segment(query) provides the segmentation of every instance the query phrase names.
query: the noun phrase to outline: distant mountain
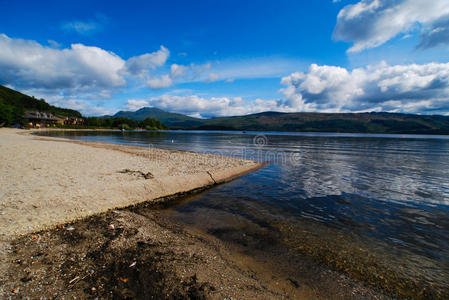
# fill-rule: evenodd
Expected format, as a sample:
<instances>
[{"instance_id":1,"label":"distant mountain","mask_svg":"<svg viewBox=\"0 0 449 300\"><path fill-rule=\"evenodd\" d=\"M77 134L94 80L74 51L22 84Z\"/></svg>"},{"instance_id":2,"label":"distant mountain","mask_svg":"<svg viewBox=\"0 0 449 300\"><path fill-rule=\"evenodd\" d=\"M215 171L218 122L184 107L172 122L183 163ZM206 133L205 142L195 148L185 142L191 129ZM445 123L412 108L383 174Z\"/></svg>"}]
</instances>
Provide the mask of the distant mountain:
<instances>
[{"instance_id":1,"label":"distant mountain","mask_svg":"<svg viewBox=\"0 0 449 300\"><path fill-rule=\"evenodd\" d=\"M147 117L157 118L167 126L173 129L231 130L277 131L331 132L374 133L421 134L449 134L449 117L438 115L418 115L394 113L310 113L303 112L295 113L265 112L243 116L223 117L208 119L198 119L175 113L171 113L155 108L143 108L135 112L118 112L115 116L126 117L137 120L142 120Z\"/></svg>"},{"instance_id":2,"label":"distant mountain","mask_svg":"<svg viewBox=\"0 0 449 300\"><path fill-rule=\"evenodd\" d=\"M57 107L49 104L42 99L39 100L33 97L26 95L14 90L1 85L0 86L0 124L11 125L21 122L25 111L31 110L35 111L44 112L66 116L81 117L81 113L75 110L62 108Z\"/></svg>"},{"instance_id":3,"label":"distant mountain","mask_svg":"<svg viewBox=\"0 0 449 300\"><path fill-rule=\"evenodd\" d=\"M145 107L134 112L128 111L120 111L116 113L113 117L124 117L136 120L141 121L148 117L154 118L160 121L167 126L174 128L188 128L203 125L203 119L194 118L180 114L167 112L157 108L149 107Z\"/></svg>"},{"instance_id":4,"label":"distant mountain","mask_svg":"<svg viewBox=\"0 0 449 300\"><path fill-rule=\"evenodd\" d=\"M341 132L364 133L432 134L449 134L449 117L437 115L419 115L392 113L290 113L267 112L245 116L222 118L216 118L208 120L201 128L206 129L211 125L215 128L222 126L239 130L287 131L322 132Z\"/></svg>"}]
</instances>

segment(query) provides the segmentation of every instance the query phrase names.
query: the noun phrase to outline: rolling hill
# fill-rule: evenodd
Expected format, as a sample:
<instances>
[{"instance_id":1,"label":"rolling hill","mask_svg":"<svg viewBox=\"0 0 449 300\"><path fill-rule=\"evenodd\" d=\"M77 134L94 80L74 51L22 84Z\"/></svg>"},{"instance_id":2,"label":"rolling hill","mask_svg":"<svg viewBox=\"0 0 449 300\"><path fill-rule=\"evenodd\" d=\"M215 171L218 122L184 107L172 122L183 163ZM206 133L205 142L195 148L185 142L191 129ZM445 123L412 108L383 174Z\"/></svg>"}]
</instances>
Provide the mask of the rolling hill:
<instances>
[{"instance_id":1,"label":"rolling hill","mask_svg":"<svg viewBox=\"0 0 449 300\"><path fill-rule=\"evenodd\" d=\"M75 110L62 108L57 107L49 104L42 99L39 100L33 97L26 95L14 90L1 85L0 86L0 124L11 125L21 122L25 111L29 110L33 110L66 116L78 117L82 117L81 113Z\"/></svg>"},{"instance_id":2,"label":"rolling hill","mask_svg":"<svg viewBox=\"0 0 449 300\"><path fill-rule=\"evenodd\" d=\"M143 108L135 112L123 111L113 116L122 116L137 120L141 120L147 117L157 118L167 126L173 129L229 130L281 131L331 132L376 133L419 134L449 134L449 117L438 115L419 115L395 113L310 113L306 112L294 113L266 112L244 116L224 117L205 119L192 118L181 114L171 113L155 108Z\"/></svg>"},{"instance_id":3,"label":"rolling hill","mask_svg":"<svg viewBox=\"0 0 449 300\"><path fill-rule=\"evenodd\" d=\"M145 107L134 112L128 111L120 111L116 113L113 117L124 117L136 120L141 121L148 117L154 118L160 121L166 125L172 128L187 128L201 126L203 125L203 120L176 113L172 113L164 111L160 109L152 107Z\"/></svg>"},{"instance_id":4,"label":"rolling hill","mask_svg":"<svg viewBox=\"0 0 449 300\"><path fill-rule=\"evenodd\" d=\"M172 129L228 130L281 131L332 132L373 133L422 134L449 134L449 116L433 115L420 115L393 113L313 113L305 112L294 113L266 112L242 116L222 117L207 119L201 119L187 116L182 114L167 112L157 108L145 107L134 112L128 111L120 111L112 117L128 118L140 122L147 118L153 118L159 120L165 125ZM37 99L0 85L0 124L11 125L21 122L25 110L34 110L67 116L81 117L81 113L75 110L61 108L48 104L42 99Z\"/></svg>"}]
</instances>

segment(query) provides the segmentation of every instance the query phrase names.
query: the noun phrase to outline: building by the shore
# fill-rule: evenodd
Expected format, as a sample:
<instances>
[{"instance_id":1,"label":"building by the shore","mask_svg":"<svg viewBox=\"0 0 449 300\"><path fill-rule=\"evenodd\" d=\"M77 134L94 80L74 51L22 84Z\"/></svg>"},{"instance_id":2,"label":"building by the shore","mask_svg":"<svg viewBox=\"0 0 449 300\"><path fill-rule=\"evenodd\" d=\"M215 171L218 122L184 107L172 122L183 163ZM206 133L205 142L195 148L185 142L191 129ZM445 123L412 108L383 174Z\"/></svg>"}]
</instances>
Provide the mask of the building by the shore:
<instances>
[{"instance_id":1,"label":"building by the shore","mask_svg":"<svg viewBox=\"0 0 449 300\"><path fill-rule=\"evenodd\" d=\"M25 111L24 118L28 125L32 127L44 127L54 125L83 125L84 121L82 118L66 116L56 115L47 112L31 111Z\"/></svg>"}]
</instances>

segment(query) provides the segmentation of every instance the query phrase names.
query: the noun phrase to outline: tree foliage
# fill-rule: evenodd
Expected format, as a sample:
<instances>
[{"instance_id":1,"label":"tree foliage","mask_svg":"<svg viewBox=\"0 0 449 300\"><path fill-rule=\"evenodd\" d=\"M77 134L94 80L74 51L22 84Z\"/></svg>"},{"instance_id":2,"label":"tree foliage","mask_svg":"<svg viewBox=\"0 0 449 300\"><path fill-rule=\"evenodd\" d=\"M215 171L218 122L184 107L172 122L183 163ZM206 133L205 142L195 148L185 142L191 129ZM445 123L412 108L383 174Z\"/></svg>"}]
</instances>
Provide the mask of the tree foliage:
<instances>
[{"instance_id":1,"label":"tree foliage","mask_svg":"<svg viewBox=\"0 0 449 300\"><path fill-rule=\"evenodd\" d=\"M82 118L81 113L75 110L56 107L49 104L43 99L39 100L33 97L28 96L16 91L0 85L0 126L9 126L17 124L24 124L23 118L25 111L35 111L51 113L51 114L64 116ZM153 118L147 118L141 121L137 121L126 117L89 117L84 119L83 125L76 125L72 126L68 125L58 125L64 127L89 128L107 128L130 129L141 128L149 130L167 129L167 127L159 121Z\"/></svg>"},{"instance_id":2,"label":"tree foliage","mask_svg":"<svg viewBox=\"0 0 449 300\"><path fill-rule=\"evenodd\" d=\"M28 96L21 93L0 85L0 124L8 125L23 124L23 116L25 111L32 110L65 116L78 117L82 117L81 113L75 110L56 107L49 104L43 99L39 100L33 97Z\"/></svg>"},{"instance_id":3,"label":"tree foliage","mask_svg":"<svg viewBox=\"0 0 449 300\"><path fill-rule=\"evenodd\" d=\"M157 120L153 118L147 118L142 121L138 121L123 117L89 117L85 119L85 126L93 128L114 128L130 130L129 129L141 128L149 130L167 129L167 127Z\"/></svg>"}]
</instances>

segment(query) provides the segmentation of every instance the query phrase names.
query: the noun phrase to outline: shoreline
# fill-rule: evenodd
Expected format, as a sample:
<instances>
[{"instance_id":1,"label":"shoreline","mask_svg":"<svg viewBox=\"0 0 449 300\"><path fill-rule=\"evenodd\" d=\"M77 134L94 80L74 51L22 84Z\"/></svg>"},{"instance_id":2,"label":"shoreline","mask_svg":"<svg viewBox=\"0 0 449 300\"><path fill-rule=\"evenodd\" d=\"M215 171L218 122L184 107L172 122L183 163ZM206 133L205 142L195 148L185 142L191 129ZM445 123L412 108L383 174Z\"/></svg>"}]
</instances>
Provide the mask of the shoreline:
<instances>
[{"instance_id":1,"label":"shoreline","mask_svg":"<svg viewBox=\"0 0 449 300\"><path fill-rule=\"evenodd\" d=\"M0 129L1 171L9 176L2 177L0 182L3 187L2 202L3 210L0 221L0 237L15 236L40 230L109 210L149 201L226 182L265 166L253 161L188 152L161 149L75 141L67 139L34 136L27 132L11 129Z\"/></svg>"},{"instance_id":2,"label":"shoreline","mask_svg":"<svg viewBox=\"0 0 449 300\"><path fill-rule=\"evenodd\" d=\"M115 207L76 218L37 230L3 237L0 241L0 292L7 297L39 296L46 295L76 297L110 297L109 291L117 297L147 298L151 295L220 299L232 297L241 298L286 298L290 297L306 299L327 298L345 298L388 299L381 292L364 287L362 283L350 278L342 278L340 273L320 266L313 262L305 262L306 266L316 270L300 280L278 272L276 268L237 251L225 243L210 235L191 228L186 228L163 216L157 209L170 206L179 200L258 169L265 165L254 163L254 165L244 164L243 170L234 167L232 174L217 170L213 172L201 170L201 177L207 184L172 194ZM147 158L146 148L70 140L69 139L33 136L28 131L23 135L37 142L91 147L96 151L113 151L141 158ZM199 154L174 150L154 149L157 153L152 159L166 159L166 154L187 155L189 160ZM147 181L142 177L146 170L139 173L134 169L132 181ZM214 156L201 154L207 161L216 163ZM323 281L317 286L311 282ZM233 158L220 158L226 160Z\"/></svg>"},{"instance_id":3,"label":"shoreline","mask_svg":"<svg viewBox=\"0 0 449 300\"><path fill-rule=\"evenodd\" d=\"M26 132L10 129L0 129L1 169L2 173L9 176L1 178L5 191L1 196L3 210L1 214L0 247L0 293L6 297L39 296L48 295L48 291L35 286L49 279L48 285L52 285L66 296L64 291L80 278L76 277L68 282L58 281L51 277L66 276L67 270L50 271L43 265L48 264L50 269L55 268L55 260L64 256L65 240L58 240L56 244L44 246L49 240L41 239L42 235L55 236L60 233L77 234L85 234L66 224L75 224L88 227L91 222L99 222L104 217L109 218L111 214L123 213L141 208L165 205L186 195L197 193L257 170L265 165L254 162L231 158L174 150L152 149L155 153L148 158L147 149L140 147L81 142L67 139L42 137L31 135L34 131ZM113 176L121 180L130 176L127 183L133 185L132 189L139 189L124 201L114 202L101 201L101 206L90 210L72 211L69 203L76 198L70 198L74 188L80 188L79 185L72 186L63 180L57 181L58 185L67 183L67 189L58 192L56 197L50 199L56 207L43 207L53 213L52 218L34 220L43 210L37 211L44 197L51 193L52 185L42 186L39 181L34 187L32 181L36 179L36 174L53 169L47 165L62 163L74 167L80 160L71 161L81 152L69 150L74 147L83 152L93 152L108 156L117 162L117 158L127 158L133 165L157 161L150 172L118 168ZM46 261L31 272L32 266L24 263L31 256L26 252L30 241L38 241L33 245L44 251L44 257L53 256L57 257ZM88 173L98 167L100 162L86 157L90 169L80 168ZM83 241L81 251L97 246L97 241ZM190 236L176 234L172 237L182 242L191 241ZM167 231L159 226L160 232L154 232L158 240L162 240ZM154 193L150 187L156 187L145 184L151 180L157 182L159 189ZM92 234L98 239L98 235L104 228L90 228ZM54 148L65 151L63 157L54 157ZM165 268L154 272L159 276L164 273L163 279L169 275ZM16 191L20 184L31 184L32 188ZM178 184L170 184L170 181L182 179L182 175L189 178ZM199 289L192 277L189 283L191 289ZM19 149L26 154L20 158L14 157ZM102 259L104 263L112 263L114 257ZM90 296L75 288L74 293L79 295ZM22 263L16 264L17 257L24 254ZM178 289L178 277L172 283L174 289ZM168 173L157 169L156 166L169 169ZM147 220L149 227L158 225ZM69 201L62 201L61 197L69 197ZM203 292L196 290L195 295L199 296ZM127 235L124 239L125 244L129 243ZM124 251L127 247L121 246L119 251ZM132 223L137 214L127 222ZM50 205L49 199L45 199L45 204ZM11 205L14 209L5 211ZM36 157L35 153L46 156ZM17 182L17 177L21 177L22 181ZM32 261L37 255L31 255ZM67 228L66 233L60 228ZM70 287L67 294L72 294ZM167 159L175 161L171 164ZM93 197L86 201L94 201ZM72 248L78 248L73 243ZM163 174L157 176L158 171ZM138 231L138 227L131 230ZM29 166L33 168L30 173Z\"/></svg>"},{"instance_id":4,"label":"shoreline","mask_svg":"<svg viewBox=\"0 0 449 300\"><path fill-rule=\"evenodd\" d=\"M0 296L16 298L48 296L54 298L91 298L112 299L121 298L144 299L154 298L221 299L289 299L391 299L379 291L365 286L362 282L348 277L319 264L308 258L303 258L307 276L303 278L296 278L287 273L281 272L270 263L261 261L251 255L237 251L230 245L208 234L174 222L161 211L144 205L152 202L147 202L128 207L109 211L57 226L50 230L44 230L12 239L3 261L4 271L0 273Z\"/></svg>"}]
</instances>

